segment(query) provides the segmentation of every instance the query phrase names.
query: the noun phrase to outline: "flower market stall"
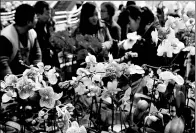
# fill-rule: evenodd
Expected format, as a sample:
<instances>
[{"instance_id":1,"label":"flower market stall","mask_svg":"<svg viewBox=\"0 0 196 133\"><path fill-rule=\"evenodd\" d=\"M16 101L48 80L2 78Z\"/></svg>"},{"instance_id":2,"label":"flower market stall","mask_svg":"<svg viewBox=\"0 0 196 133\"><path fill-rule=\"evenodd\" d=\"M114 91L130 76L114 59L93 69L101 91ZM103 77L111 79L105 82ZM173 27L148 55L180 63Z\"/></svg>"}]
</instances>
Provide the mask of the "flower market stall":
<instances>
[{"instance_id":1,"label":"flower market stall","mask_svg":"<svg viewBox=\"0 0 196 133\"><path fill-rule=\"evenodd\" d=\"M192 17L192 12L187 9L189 5L187 1L183 14L179 17L174 17L168 15L164 25L159 31L155 30L150 33L151 38L157 46L157 55L161 61L161 66L154 66L147 64L140 65L132 63L130 59L138 57L138 54L131 51L126 52L124 57L116 60L111 53L102 48L102 45L96 37L88 35L76 35L74 38L70 29L54 32L49 40L58 52L61 73L54 67L46 65L41 62L34 66L32 65L28 66L24 64L27 68L24 72L19 75L10 74L4 77L0 82L0 100L1 104L0 113L0 133L98 133L169 133L193 133L195 130L195 18ZM126 40L117 42L119 47L126 50L131 48L138 41L143 41L142 37L134 33L129 33ZM169 3L164 3L166 7L170 7Z\"/></svg>"}]
</instances>

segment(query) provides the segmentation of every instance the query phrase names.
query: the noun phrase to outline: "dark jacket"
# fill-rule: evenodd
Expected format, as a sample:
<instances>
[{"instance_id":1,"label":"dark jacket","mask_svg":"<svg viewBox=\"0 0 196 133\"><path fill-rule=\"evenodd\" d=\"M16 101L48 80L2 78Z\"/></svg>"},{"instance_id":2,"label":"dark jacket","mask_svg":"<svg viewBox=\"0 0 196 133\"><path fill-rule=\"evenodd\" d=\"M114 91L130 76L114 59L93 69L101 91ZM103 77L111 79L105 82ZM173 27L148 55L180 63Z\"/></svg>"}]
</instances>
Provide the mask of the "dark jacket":
<instances>
[{"instance_id":1,"label":"dark jacket","mask_svg":"<svg viewBox=\"0 0 196 133\"><path fill-rule=\"evenodd\" d=\"M141 40L138 40L131 50L132 52L136 52L138 53L138 57L137 58L133 58L132 61L133 64L141 65L146 64L155 66L159 66L160 64L158 60L157 51L158 46L153 42L151 34L153 30L154 31L158 28L159 24L155 21L156 22L153 22L151 26L147 29L145 30L143 34L140 34L142 38Z\"/></svg>"},{"instance_id":2,"label":"dark jacket","mask_svg":"<svg viewBox=\"0 0 196 133\"><path fill-rule=\"evenodd\" d=\"M58 56L54 48L51 44L49 40L50 38L50 34L48 30L47 32L45 25L43 23L37 22L35 30L37 32L37 36L38 40L42 53L42 60L44 64L45 65L49 65L54 66L59 68L60 67L58 59ZM51 49L54 54L51 56L51 55L50 51Z\"/></svg>"}]
</instances>

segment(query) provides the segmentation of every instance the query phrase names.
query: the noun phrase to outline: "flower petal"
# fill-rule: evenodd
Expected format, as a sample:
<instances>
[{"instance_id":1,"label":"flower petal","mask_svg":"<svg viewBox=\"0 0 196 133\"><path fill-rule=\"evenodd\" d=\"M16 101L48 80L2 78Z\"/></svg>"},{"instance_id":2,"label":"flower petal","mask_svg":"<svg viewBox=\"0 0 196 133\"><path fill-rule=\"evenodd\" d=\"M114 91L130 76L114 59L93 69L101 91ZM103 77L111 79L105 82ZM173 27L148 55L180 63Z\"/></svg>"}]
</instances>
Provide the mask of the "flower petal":
<instances>
[{"instance_id":1,"label":"flower petal","mask_svg":"<svg viewBox=\"0 0 196 133\"><path fill-rule=\"evenodd\" d=\"M63 92L62 92L58 94L56 93L55 92L53 96L54 100L58 100L63 96Z\"/></svg>"},{"instance_id":2,"label":"flower petal","mask_svg":"<svg viewBox=\"0 0 196 133\"><path fill-rule=\"evenodd\" d=\"M13 98L9 96L5 93L6 94L3 94L2 98L2 102L5 103L6 103L12 99Z\"/></svg>"},{"instance_id":3,"label":"flower petal","mask_svg":"<svg viewBox=\"0 0 196 133\"><path fill-rule=\"evenodd\" d=\"M164 93L166 90L166 86L167 88L166 84L158 84L157 89L159 92Z\"/></svg>"},{"instance_id":4,"label":"flower petal","mask_svg":"<svg viewBox=\"0 0 196 133\"><path fill-rule=\"evenodd\" d=\"M41 98L40 101L40 106L43 107L49 108L53 108L55 104L55 100L51 98L45 99L46 98Z\"/></svg>"}]
</instances>

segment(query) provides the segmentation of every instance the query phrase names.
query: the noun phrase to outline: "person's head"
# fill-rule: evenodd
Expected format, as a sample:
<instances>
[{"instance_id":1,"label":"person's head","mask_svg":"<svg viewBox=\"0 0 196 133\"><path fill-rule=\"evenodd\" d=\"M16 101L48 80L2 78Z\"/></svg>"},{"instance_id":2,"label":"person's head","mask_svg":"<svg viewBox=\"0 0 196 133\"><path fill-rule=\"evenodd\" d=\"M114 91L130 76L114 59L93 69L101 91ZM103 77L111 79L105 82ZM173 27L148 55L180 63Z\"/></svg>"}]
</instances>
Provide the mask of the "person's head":
<instances>
[{"instance_id":1,"label":"person's head","mask_svg":"<svg viewBox=\"0 0 196 133\"><path fill-rule=\"evenodd\" d=\"M127 1L126 6L127 7L131 5L136 5L136 2L134 1Z\"/></svg>"},{"instance_id":2,"label":"person's head","mask_svg":"<svg viewBox=\"0 0 196 133\"><path fill-rule=\"evenodd\" d=\"M103 2L101 5L101 18L106 21L111 20L113 17L115 13L116 9L115 10L115 5L111 2Z\"/></svg>"},{"instance_id":3,"label":"person's head","mask_svg":"<svg viewBox=\"0 0 196 133\"><path fill-rule=\"evenodd\" d=\"M50 12L50 8L48 3L44 1L37 1L34 6L36 14L37 14L38 20L38 21L43 22L47 22L49 20L51 13Z\"/></svg>"},{"instance_id":4,"label":"person's head","mask_svg":"<svg viewBox=\"0 0 196 133\"><path fill-rule=\"evenodd\" d=\"M87 3L83 4L80 15L80 19L79 28L82 33L83 33L87 30L91 30L87 28L89 27L88 26L94 27L95 25L95 27L98 26L99 19L98 18L98 13L96 4L92 2L85 2Z\"/></svg>"},{"instance_id":5,"label":"person's head","mask_svg":"<svg viewBox=\"0 0 196 133\"><path fill-rule=\"evenodd\" d=\"M124 5L122 4L120 4L118 10L122 11L124 9Z\"/></svg>"},{"instance_id":6,"label":"person's head","mask_svg":"<svg viewBox=\"0 0 196 133\"><path fill-rule=\"evenodd\" d=\"M129 31L133 32L137 31L138 32L144 31L146 26L147 25L151 23L155 20L155 17L151 10L147 7L143 7L141 8L137 6L133 5L129 6L128 6L125 11L127 13L129 17L129 21L128 25Z\"/></svg>"},{"instance_id":7,"label":"person's head","mask_svg":"<svg viewBox=\"0 0 196 133\"><path fill-rule=\"evenodd\" d=\"M35 27L37 20L34 8L30 5L26 4L23 4L19 6L16 9L15 15L15 19L14 20L16 25L22 27L26 27L26 26L30 29Z\"/></svg>"}]
</instances>

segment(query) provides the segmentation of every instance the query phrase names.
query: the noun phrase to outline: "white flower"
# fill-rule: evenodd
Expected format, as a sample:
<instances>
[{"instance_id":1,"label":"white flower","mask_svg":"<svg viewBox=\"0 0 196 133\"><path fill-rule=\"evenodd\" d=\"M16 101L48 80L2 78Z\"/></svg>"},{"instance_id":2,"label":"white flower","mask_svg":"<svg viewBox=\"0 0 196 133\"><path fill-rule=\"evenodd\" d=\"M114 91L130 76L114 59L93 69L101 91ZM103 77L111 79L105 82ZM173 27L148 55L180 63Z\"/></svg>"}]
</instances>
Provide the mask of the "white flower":
<instances>
[{"instance_id":1,"label":"white flower","mask_svg":"<svg viewBox=\"0 0 196 133\"><path fill-rule=\"evenodd\" d=\"M179 32L177 31L182 30L186 28L185 24L182 18L176 18L174 23L175 23L174 27L171 27L176 31L174 32Z\"/></svg>"},{"instance_id":2,"label":"white flower","mask_svg":"<svg viewBox=\"0 0 196 133\"><path fill-rule=\"evenodd\" d=\"M158 84L157 89L159 92L164 93L166 91L167 85L166 83L161 83L163 84Z\"/></svg>"},{"instance_id":3,"label":"white flower","mask_svg":"<svg viewBox=\"0 0 196 133\"><path fill-rule=\"evenodd\" d=\"M137 40L141 39L141 36L136 34L138 33L136 32L131 32L133 33L128 33L127 35L127 39L132 40Z\"/></svg>"},{"instance_id":4,"label":"white flower","mask_svg":"<svg viewBox=\"0 0 196 133\"><path fill-rule=\"evenodd\" d=\"M153 30L151 33L152 41L156 43L157 46L158 40L158 32L156 28L154 32Z\"/></svg>"},{"instance_id":5,"label":"white flower","mask_svg":"<svg viewBox=\"0 0 196 133\"><path fill-rule=\"evenodd\" d=\"M113 58L112 54L108 53L109 61L110 62L114 61L113 60Z\"/></svg>"},{"instance_id":6,"label":"white flower","mask_svg":"<svg viewBox=\"0 0 196 133\"><path fill-rule=\"evenodd\" d=\"M184 7L184 11L185 13L190 12L195 12L195 1L189 1L187 5Z\"/></svg>"},{"instance_id":7,"label":"white flower","mask_svg":"<svg viewBox=\"0 0 196 133\"><path fill-rule=\"evenodd\" d=\"M68 128L66 132L67 133L87 133L86 128L83 126L79 127L79 124L75 121L71 123L71 127Z\"/></svg>"},{"instance_id":8,"label":"white flower","mask_svg":"<svg viewBox=\"0 0 196 133\"><path fill-rule=\"evenodd\" d=\"M190 53L190 55L195 55L195 47L193 46L187 46L187 47L182 50L185 51L189 51Z\"/></svg>"},{"instance_id":9,"label":"white flower","mask_svg":"<svg viewBox=\"0 0 196 133\"><path fill-rule=\"evenodd\" d=\"M174 25L175 19L175 18L171 16L169 16L168 15L167 20L165 23L165 28L168 29L171 27L172 27L173 23Z\"/></svg>"},{"instance_id":10,"label":"white flower","mask_svg":"<svg viewBox=\"0 0 196 133\"><path fill-rule=\"evenodd\" d=\"M142 67L141 67L137 65L131 64L128 69L127 72L128 70L129 74L144 74L145 72Z\"/></svg>"},{"instance_id":11,"label":"white flower","mask_svg":"<svg viewBox=\"0 0 196 133\"><path fill-rule=\"evenodd\" d=\"M98 63L96 61L96 57L95 56L90 54L89 52L87 57L86 55L85 62L88 63Z\"/></svg>"},{"instance_id":12,"label":"white flower","mask_svg":"<svg viewBox=\"0 0 196 133\"><path fill-rule=\"evenodd\" d=\"M187 20L185 24L189 32L190 31L192 30L195 31L195 18L191 18Z\"/></svg>"},{"instance_id":13,"label":"white flower","mask_svg":"<svg viewBox=\"0 0 196 133\"><path fill-rule=\"evenodd\" d=\"M185 21L183 22L187 22L189 18L185 12L182 16L182 19Z\"/></svg>"},{"instance_id":14,"label":"white flower","mask_svg":"<svg viewBox=\"0 0 196 133\"><path fill-rule=\"evenodd\" d=\"M164 80L165 81L173 80L174 81L179 85L183 85L184 84L184 80L181 76L177 74L173 74L172 72L168 71L163 71L165 72L161 72L159 75L160 79Z\"/></svg>"},{"instance_id":15,"label":"white flower","mask_svg":"<svg viewBox=\"0 0 196 133\"><path fill-rule=\"evenodd\" d=\"M185 49L185 47L184 43L180 42L177 38L174 38L171 43L171 45L173 48L173 52L174 54L178 54L184 47Z\"/></svg>"},{"instance_id":16,"label":"white flower","mask_svg":"<svg viewBox=\"0 0 196 133\"><path fill-rule=\"evenodd\" d=\"M76 74L80 76L89 75L90 73L87 69L83 68L78 68Z\"/></svg>"},{"instance_id":17,"label":"white flower","mask_svg":"<svg viewBox=\"0 0 196 133\"><path fill-rule=\"evenodd\" d=\"M165 72L161 72L159 75L160 79L165 80L169 80L174 78L174 74L172 72L168 71L163 71Z\"/></svg>"},{"instance_id":18,"label":"white flower","mask_svg":"<svg viewBox=\"0 0 196 133\"><path fill-rule=\"evenodd\" d=\"M122 41L120 45L119 43L120 46L122 44L124 49L126 50L131 49L136 42L138 40L132 40L129 39Z\"/></svg>"},{"instance_id":19,"label":"white flower","mask_svg":"<svg viewBox=\"0 0 196 133\"><path fill-rule=\"evenodd\" d=\"M58 79L57 78L58 74L57 76L56 71L54 67L53 69L51 69L47 72L47 76L49 81L49 83L53 85L57 83Z\"/></svg>"},{"instance_id":20,"label":"white flower","mask_svg":"<svg viewBox=\"0 0 196 133\"><path fill-rule=\"evenodd\" d=\"M148 76L147 75L146 87L147 87L149 92L151 92L152 89L154 84L154 80Z\"/></svg>"},{"instance_id":21,"label":"white flower","mask_svg":"<svg viewBox=\"0 0 196 133\"><path fill-rule=\"evenodd\" d=\"M176 54L180 52L185 46L184 47L184 43L180 42L175 36L175 32L174 30L170 28L170 32L167 36L167 38L163 40L161 44L158 46L157 53L158 56L163 56L166 52L166 56L168 57L172 57L174 52L174 54Z\"/></svg>"},{"instance_id":22,"label":"white flower","mask_svg":"<svg viewBox=\"0 0 196 133\"><path fill-rule=\"evenodd\" d=\"M171 45L171 41L170 43L168 39L164 39L166 40L162 40L164 41L158 46L157 53L158 56L163 56L166 52L166 56L168 57L172 57L172 49L173 49Z\"/></svg>"}]
</instances>

